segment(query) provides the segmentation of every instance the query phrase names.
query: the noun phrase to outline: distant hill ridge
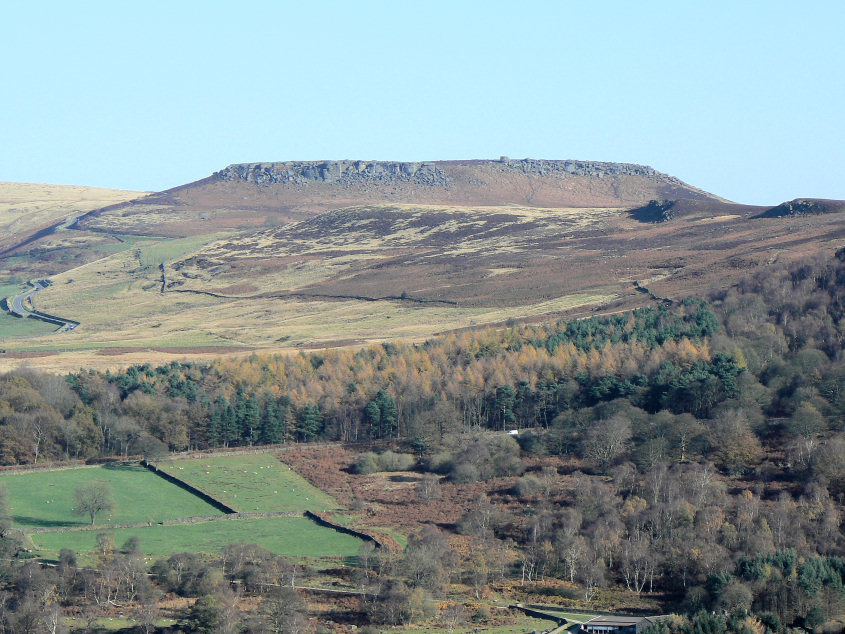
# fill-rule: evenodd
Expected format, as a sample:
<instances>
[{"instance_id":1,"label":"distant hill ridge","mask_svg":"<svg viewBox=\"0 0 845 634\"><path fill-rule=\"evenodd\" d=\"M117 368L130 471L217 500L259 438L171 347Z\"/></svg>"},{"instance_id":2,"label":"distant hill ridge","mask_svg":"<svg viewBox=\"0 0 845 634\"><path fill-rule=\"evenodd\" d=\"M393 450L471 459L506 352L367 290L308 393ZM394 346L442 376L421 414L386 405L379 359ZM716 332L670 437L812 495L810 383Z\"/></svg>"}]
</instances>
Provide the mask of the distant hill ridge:
<instances>
[{"instance_id":1,"label":"distant hill ridge","mask_svg":"<svg viewBox=\"0 0 845 634\"><path fill-rule=\"evenodd\" d=\"M502 157L494 159L403 162L397 161L339 160L256 162L230 165L208 177L130 202L94 211L79 220L80 228L103 231L120 225L121 232L137 233L152 232L165 236L184 236L207 232L212 228L222 229L273 226L305 220L330 210L371 205L424 205L466 207L597 208L638 208L654 200L713 204L730 202L650 167L637 164L579 160L513 159Z\"/></svg>"}]
</instances>

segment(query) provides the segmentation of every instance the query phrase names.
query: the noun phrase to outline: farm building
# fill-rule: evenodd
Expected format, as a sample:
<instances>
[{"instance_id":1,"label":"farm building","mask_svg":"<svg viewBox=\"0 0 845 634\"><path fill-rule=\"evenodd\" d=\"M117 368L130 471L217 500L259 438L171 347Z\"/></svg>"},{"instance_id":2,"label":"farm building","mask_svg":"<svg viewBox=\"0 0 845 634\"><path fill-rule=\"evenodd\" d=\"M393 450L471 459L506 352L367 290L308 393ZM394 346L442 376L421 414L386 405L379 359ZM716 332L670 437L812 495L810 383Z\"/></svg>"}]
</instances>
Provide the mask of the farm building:
<instances>
[{"instance_id":1,"label":"farm building","mask_svg":"<svg viewBox=\"0 0 845 634\"><path fill-rule=\"evenodd\" d=\"M610 616L598 616L582 624L581 631L591 634L604 634L608 633L619 634L638 634L644 628L666 618L666 616L652 616L648 617L634 616L608 615Z\"/></svg>"}]
</instances>

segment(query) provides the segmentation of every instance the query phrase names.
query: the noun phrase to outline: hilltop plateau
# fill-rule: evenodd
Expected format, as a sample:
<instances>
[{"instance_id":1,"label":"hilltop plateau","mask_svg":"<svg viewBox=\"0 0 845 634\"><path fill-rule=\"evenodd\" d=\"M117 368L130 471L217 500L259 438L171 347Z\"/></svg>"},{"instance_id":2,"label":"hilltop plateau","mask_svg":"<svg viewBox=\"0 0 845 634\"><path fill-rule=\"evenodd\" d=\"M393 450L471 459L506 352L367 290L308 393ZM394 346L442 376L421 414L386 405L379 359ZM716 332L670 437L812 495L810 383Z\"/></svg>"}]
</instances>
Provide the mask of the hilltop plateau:
<instances>
[{"instance_id":1,"label":"hilltop plateau","mask_svg":"<svg viewBox=\"0 0 845 634\"><path fill-rule=\"evenodd\" d=\"M353 345L371 341L426 338L438 333L480 325L617 311L658 301L671 301L735 283L740 277L767 264L834 250L845 243L845 211L841 202L801 199L773 208L735 204L648 167L627 164L502 158L490 161L396 162L336 161L235 164L199 181L147 196L122 191L86 207L78 204L44 219L33 214L27 231L12 229L0 266L7 296L20 292L17 282L46 277L52 282L30 297L35 308L81 324L70 332L58 333L5 314L0 330L6 337L5 367L25 362L55 369L76 368L81 362L98 367L115 367L148 360Z\"/></svg>"}]
</instances>

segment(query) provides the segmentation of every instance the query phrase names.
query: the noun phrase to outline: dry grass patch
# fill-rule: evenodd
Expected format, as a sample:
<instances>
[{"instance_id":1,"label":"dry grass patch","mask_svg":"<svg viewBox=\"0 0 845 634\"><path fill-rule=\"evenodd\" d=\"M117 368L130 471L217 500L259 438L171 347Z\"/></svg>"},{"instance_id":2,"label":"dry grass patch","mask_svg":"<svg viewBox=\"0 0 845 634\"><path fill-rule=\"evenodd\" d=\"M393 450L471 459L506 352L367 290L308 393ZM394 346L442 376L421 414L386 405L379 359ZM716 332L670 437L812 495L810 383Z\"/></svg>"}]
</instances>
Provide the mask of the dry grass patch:
<instances>
[{"instance_id":1,"label":"dry grass patch","mask_svg":"<svg viewBox=\"0 0 845 634\"><path fill-rule=\"evenodd\" d=\"M77 186L0 182L0 235L9 235L28 231L70 216L113 204L127 201L146 195L141 192Z\"/></svg>"}]
</instances>

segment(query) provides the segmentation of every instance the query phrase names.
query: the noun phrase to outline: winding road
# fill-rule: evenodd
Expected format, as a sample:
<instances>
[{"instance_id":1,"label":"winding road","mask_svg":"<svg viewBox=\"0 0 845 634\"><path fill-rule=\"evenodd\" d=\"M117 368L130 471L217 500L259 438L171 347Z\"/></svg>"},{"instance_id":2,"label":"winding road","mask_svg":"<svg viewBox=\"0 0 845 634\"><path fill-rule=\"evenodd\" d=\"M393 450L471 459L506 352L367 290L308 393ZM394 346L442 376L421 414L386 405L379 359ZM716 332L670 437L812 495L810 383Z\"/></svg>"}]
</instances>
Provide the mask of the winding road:
<instances>
[{"instance_id":1,"label":"winding road","mask_svg":"<svg viewBox=\"0 0 845 634\"><path fill-rule=\"evenodd\" d=\"M29 317L55 324L59 326L57 333L68 332L74 330L79 324L79 322L58 317L41 312L34 309L29 310L23 306L24 302L28 300L36 293L46 288L51 284L49 280L41 279L37 279L29 281L31 289L19 295L14 296L7 299L10 310L13 314L26 318Z\"/></svg>"}]
</instances>

